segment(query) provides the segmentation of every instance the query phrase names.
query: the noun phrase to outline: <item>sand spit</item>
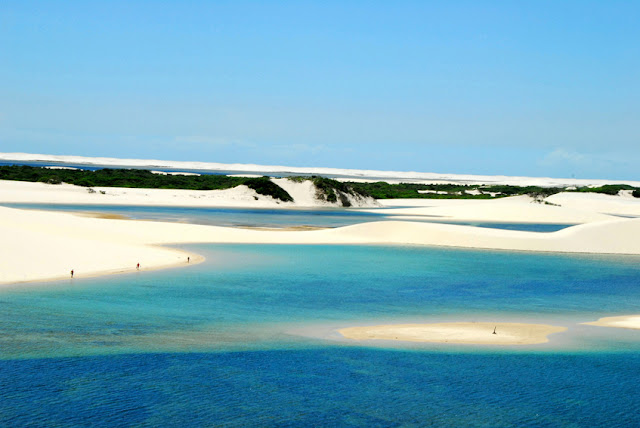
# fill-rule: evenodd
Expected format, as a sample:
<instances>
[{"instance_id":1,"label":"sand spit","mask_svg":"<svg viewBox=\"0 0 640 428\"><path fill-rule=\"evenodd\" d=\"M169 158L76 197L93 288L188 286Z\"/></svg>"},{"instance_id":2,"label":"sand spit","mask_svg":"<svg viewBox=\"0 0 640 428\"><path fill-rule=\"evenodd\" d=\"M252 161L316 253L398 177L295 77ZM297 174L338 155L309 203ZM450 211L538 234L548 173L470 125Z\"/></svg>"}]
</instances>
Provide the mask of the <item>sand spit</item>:
<instances>
[{"instance_id":1,"label":"sand spit","mask_svg":"<svg viewBox=\"0 0 640 428\"><path fill-rule=\"evenodd\" d=\"M416 324L385 325L343 328L337 331L346 338L360 341L381 340L440 343L493 345L525 345L546 343L550 334L566 331L566 327L537 324L505 323L473 322L454 322L450 323Z\"/></svg>"},{"instance_id":2,"label":"sand spit","mask_svg":"<svg viewBox=\"0 0 640 428\"><path fill-rule=\"evenodd\" d=\"M581 324L588 325L606 327L622 328L631 329L640 329L640 315L628 315L624 316L607 317L601 318L597 321L583 323Z\"/></svg>"}]
</instances>

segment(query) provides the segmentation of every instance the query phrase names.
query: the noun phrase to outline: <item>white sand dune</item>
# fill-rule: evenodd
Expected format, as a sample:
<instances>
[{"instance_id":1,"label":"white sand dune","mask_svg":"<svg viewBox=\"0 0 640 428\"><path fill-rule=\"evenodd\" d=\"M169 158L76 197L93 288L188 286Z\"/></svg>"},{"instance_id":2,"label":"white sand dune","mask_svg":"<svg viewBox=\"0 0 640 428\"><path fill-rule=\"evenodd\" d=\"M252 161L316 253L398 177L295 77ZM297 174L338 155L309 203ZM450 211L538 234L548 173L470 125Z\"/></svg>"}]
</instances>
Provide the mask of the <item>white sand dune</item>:
<instances>
[{"instance_id":1,"label":"white sand dune","mask_svg":"<svg viewBox=\"0 0 640 428\"><path fill-rule=\"evenodd\" d=\"M0 208L0 284L68 277L73 268L77 278L111 272L133 270L138 262L144 270L186 263L187 253L160 247L165 244L193 243L354 244L375 244L422 245L507 250L615 254L640 254L640 218L620 218L640 214L640 200L636 198L593 194L563 193L549 198L555 205L533 203L531 198L523 196L493 200L415 200L383 201L388 207L383 212L396 218L415 217L454 221L521 222L579 224L553 233L541 233L491 229L439 223L392 221L366 223L333 229L302 231L253 230L186 224L90 218L66 213ZM259 195L244 186L220 191L98 188L92 194L82 187L10 181L0 181L0 202L193 206L284 206L271 198ZM275 179L300 202L287 207L317 204L314 189L309 182L298 183L284 179ZM398 204L413 207L399 209Z\"/></svg>"},{"instance_id":2,"label":"white sand dune","mask_svg":"<svg viewBox=\"0 0 640 428\"><path fill-rule=\"evenodd\" d=\"M616 196L603 194L562 192L548 197L546 200L567 209L610 215L627 216L635 216L640 217L640 198L636 198L628 196Z\"/></svg>"},{"instance_id":3,"label":"white sand dune","mask_svg":"<svg viewBox=\"0 0 640 428\"><path fill-rule=\"evenodd\" d=\"M0 180L0 203L40 203L63 204L135 205L158 206L221 207L284 208L335 207L338 203L330 203L316 198L316 187L309 181L298 182L286 179L273 179L273 181L284 189L294 198L294 202L283 202L268 196L262 195L243 185L228 189L203 191L197 190L100 187L89 188L65 184L54 185L43 183ZM356 198L349 196L348 198L354 207L375 207L380 205L372 198Z\"/></svg>"},{"instance_id":4,"label":"white sand dune","mask_svg":"<svg viewBox=\"0 0 640 428\"><path fill-rule=\"evenodd\" d=\"M382 325L344 328L337 331L346 338L360 341L381 340L419 342L465 344L500 345L522 345L546 343L550 334L566 331L566 327L536 324L475 322L454 322L450 323L416 324Z\"/></svg>"},{"instance_id":5,"label":"white sand dune","mask_svg":"<svg viewBox=\"0 0 640 428\"><path fill-rule=\"evenodd\" d=\"M517 196L492 200L436 199L408 200L404 199L388 200L380 200L381 205L387 207L386 214L411 218L430 217L434 220L449 221L464 221L575 224L616 219L619 216L627 216L640 215L640 199L589 193L573 193L565 192L546 198L550 204L538 203L528 196Z\"/></svg>"}]
</instances>

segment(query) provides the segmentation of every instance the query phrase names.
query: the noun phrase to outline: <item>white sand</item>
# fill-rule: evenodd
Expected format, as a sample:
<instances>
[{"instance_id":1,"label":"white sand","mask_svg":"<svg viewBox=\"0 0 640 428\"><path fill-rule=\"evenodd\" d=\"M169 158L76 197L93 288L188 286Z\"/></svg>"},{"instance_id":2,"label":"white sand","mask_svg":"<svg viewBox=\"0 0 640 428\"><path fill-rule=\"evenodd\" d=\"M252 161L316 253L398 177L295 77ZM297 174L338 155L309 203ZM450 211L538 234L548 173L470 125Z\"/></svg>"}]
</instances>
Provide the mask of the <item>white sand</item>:
<instances>
[{"instance_id":1,"label":"white sand","mask_svg":"<svg viewBox=\"0 0 640 428\"><path fill-rule=\"evenodd\" d=\"M543 223L574 224L615 219L619 215L629 216L636 213L640 217L640 199L585 193L562 193L547 199L555 205L534 202L529 196L519 196L489 200L440 199L406 200L399 199L393 200L381 200L380 203L388 208L385 213L407 219L411 218L430 217L434 220L449 221L513 222L518 223ZM409 208L395 208L399 206L413 206ZM368 209L363 211L373 211Z\"/></svg>"},{"instance_id":2,"label":"white sand","mask_svg":"<svg viewBox=\"0 0 640 428\"><path fill-rule=\"evenodd\" d=\"M625 198L631 203L619 203L618 199L602 198L597 194L558 195L571 203L569 207L533 204L527 196L494 200L421 201L435 206L404 209L402 215L419 210L447 215L449 220L471 218L497 222L515 221L573 223L585 223L552 233L539 233L481 228L457 225L395 221L365 223L334 229L307 231L264 231L185 224L91 218L66 213L23 210L0 207L0 284L68 277L70 269L75 269L76 278L110 272L132 270L138 262L144 270L185 263L187 254L173 250L153 246L176 243L277 243L302 244L404 244L529 251L621 254L640 254L640 220L614 217L602 213L615 211L634 212L639 202L635 199ZM130 205L253 206L257 203L268 205L267 199L256 201L252 190L239 188L219 191L213 197L205 192L182 190L104 188L105 193L87 193L86 189L65 185L0 181L0 202L86 203L89 199L97 203L116 203ZM312 189L290 182L304 204ZM599 210L598 200L607 206Z\"/></svg>"},{"instance_id":3,"label":"white sand","mask_svg":"<svg viewBox=\"0 0 640 428\"><path fill-rule=\"evenodd\" d=\"M475 322L456 322L454 323L417 324L385 325L343 328L337 331L345 337L356 340L382 340L420 342L495 345L521 345L547 343L549 334L567 331L566 327L537 324ZM496 334L493 334L495 328Z\"/></svg>"},{"instance_id":4,"label":"white sand","mask_svg":"<svg viewBox=\"0 0 640 428\"><path fill-rule=\"evenodd\" d=\"M230 189L211 191L159 189L93 187L94 192L90 193L88 188L66 184L53 185L49 184L17 181L6 181L0 180L0 203L30 203L75 204L124 205L172 206L184 206L207 207L211 206L230 207L252 206L257 207L271 207L280 205L279 201L267 196L259 195L254 191L245 186L240 186Z\"/></svg>"},{"instance_id":5,"label":"white sand","mask_svg":"<svg viewBox=\"0 0 640 428\"><path fill-rule=\"evenodd\" d=\"M261 195L244 185L229 189L204 191L196 190L99 187L88 188L66 184L54 185L43 183L0 180L0 203L35 203L125 205L167 206L214 207L290 208L336 207L337 203L329 203L316 198L316 188L310 181L296 182L286 179L272 179L294 198L294 202L283 202L269 196ZM380 205L372 198L360 199L348 197L354 207L375 207Z\"/></svg>"},{"instance_id":6,"label":"white sand","mask_svg":"<svg viewBox=\"0 0 640 428\"><path fill-rule=\"evenodd\" d=\"M564 192L548 197L546 200L552 203L559 204L564 208L602 214L624 216L635 216L640 217L640 198L631 197L624 193L619 196L591 193L580 193Z\"/></svg>"},{"instance_id":7,"label":"white sand","mask_svg":"<svg viewBox=\"0 0 640 428\"><path fill-rule=\"evenodd\" d=\"M640 315L626 315L628 316L605 317L601 318L597 321L593 322L587 322L582 324L589 325L607 327L623 328L632 329L640 329Z\"/></svg>"}]
</instances>

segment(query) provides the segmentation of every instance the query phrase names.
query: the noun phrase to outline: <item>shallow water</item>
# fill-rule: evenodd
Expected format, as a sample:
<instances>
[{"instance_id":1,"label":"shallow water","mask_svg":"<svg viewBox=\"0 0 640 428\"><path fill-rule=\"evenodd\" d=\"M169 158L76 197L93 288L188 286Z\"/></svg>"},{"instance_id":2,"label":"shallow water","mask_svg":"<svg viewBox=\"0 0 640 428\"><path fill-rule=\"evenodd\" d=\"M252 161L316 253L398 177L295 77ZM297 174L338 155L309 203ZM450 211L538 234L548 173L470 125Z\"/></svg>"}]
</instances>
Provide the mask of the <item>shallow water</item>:
<instances>
[{"instance_id":1,"label":"shallow water","mask_svg":"<svg viewBox=\"0 0 640 428\"><path fill-rule=\"evenodd\" d=\"M579 325L603 316L640 313L640 257L587 256L442 249L421 247L246 245L199 245L186 247L207 257L206 263L183 268L90 279L27 285L0 290L0 425L15 426L134 425L327 426L638 426L640 419L635 390L640 368L640 331ZM552 335L548 344L528 347L450 346L443 344L386 344L378 349L341 339L334 329L363 323L434 322L443 320L540 322L568 326L569 332Z\"/></svg>"}]
</instances>

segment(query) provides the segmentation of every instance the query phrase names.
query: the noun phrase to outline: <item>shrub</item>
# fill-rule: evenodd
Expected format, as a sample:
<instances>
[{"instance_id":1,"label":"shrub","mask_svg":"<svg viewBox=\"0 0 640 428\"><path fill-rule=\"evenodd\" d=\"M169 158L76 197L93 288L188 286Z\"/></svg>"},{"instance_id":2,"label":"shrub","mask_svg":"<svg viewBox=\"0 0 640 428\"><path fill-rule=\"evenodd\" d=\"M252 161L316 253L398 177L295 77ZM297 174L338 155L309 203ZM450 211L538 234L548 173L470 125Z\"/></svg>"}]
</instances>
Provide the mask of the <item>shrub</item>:
<instances>
[{"instance_id":1,"label":"shrub","mask_svg":"<svg viewBox=\"0 0 640 428\"><path fill-rule=\"evenodd\" d=\"M244 180L243 184L260 194L273 197L274 199L278 199L284 202L293 202L293 199L290 194L280 187L271 181L270 178L265 176L266 177L255 178L251 178Z\"/></svg>"}]
</instances>

